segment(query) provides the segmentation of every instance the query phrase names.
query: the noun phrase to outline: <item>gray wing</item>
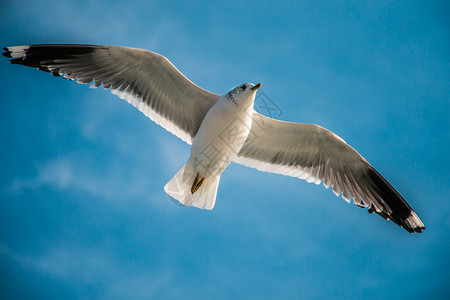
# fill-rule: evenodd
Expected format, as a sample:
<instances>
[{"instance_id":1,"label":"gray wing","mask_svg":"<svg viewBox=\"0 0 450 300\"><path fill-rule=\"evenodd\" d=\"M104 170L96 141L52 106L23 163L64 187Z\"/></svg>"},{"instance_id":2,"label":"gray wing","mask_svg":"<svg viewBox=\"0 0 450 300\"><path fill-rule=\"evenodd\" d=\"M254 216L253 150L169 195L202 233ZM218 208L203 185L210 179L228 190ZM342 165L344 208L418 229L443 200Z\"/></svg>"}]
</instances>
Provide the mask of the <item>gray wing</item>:
<instances>
[{"instance_id":1,"label":"gray wing","mask_svg":"<svg viewBox=\"0 0 450 300\"><path fill-rule=\"evenodd\" d=\"M102 85L106 89L111 88L111 92L126 100L151 119L186 142L191 144L205 115L217 101L219 96L202 89L191 82L171 64L169 60L159 54L139 49L114 46L75 45L25 45L4 48L4 55L11 58L10 63L32 67L72 80L76 79L78 83L86 84L92 82L91 87L98 87Z\"/></svg>"},{"instance_id":2,"label":"gray wing","mask_svg":"<svg viewBox=\"0 0 450 300\"><path fill-rule=\"evenodd\" d=\"M253 122L250 135L239 153L235 162L263 171L296 177L318 184L322 182L327 188L331 186L334 193L338 196L342 193L342 197L349 202L352 197L355 204L361 207L369 207L369 213L374 211L386 219L390 219L410 232L421 232L425 227L416 214L400 195L362 156L335 134L317 125L292 123L275 120L254 112Z\"/></svg>"}]
</instances>

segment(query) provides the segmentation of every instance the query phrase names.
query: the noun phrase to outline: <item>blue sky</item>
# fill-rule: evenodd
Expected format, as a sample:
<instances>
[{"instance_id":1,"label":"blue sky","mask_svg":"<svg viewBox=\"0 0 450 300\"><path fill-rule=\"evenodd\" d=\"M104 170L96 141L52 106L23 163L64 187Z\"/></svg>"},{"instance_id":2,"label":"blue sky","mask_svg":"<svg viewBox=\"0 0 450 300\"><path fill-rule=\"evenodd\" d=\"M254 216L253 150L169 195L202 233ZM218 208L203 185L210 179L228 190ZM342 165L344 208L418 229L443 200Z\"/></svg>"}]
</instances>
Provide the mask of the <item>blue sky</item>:
<instances>
[{"instance_id":1,"label":"blue sky","mask_svg":"<svg viewBox=\"0 0 450 300\"><path fill-rule=\"evenodd\" d=\"M1 61L0 160L0 289L5 298L73 299L86 298L113 299L326 299L442 299L450 296L449 150L450 44L449 7L445 1L356 1L228 2L224 3L152 1L1 1L1 47L34 43L80 43L121 45L147 49L166 55L191 81L219 95L244 82L263 83L262 92L281 108L280 119L322 125L338 134L358 151L409 201L427 227L423 234L412 234L335 196L330 190L296 179L232 165L222 176L214 211L177 207L170 202L162 188L187 160L190 147L155 124L124 101L100 89L94 90L32 69L8 64L6 58Z\"/></svg>"}]
</instances>

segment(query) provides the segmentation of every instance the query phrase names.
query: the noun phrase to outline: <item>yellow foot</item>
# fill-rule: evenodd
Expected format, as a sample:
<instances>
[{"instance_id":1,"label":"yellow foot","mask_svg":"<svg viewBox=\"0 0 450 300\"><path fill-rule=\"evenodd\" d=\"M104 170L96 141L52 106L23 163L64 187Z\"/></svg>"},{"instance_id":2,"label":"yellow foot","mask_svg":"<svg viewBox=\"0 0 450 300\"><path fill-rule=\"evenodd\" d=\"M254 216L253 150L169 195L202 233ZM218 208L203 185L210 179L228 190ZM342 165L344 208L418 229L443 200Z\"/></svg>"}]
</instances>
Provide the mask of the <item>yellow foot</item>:
<instances>
[{"instance_id":1,"label":"yellow foot","mask_svg":"<svg viewBox=\"0 0 450 300\"><path fill-rule=\"evenodd\" d=\"M197 173L196 179L195 177L193 184L191 188L191 194L194 194L200 187L203 183L205 178L200 178Z\"/></svg>"}]
</instances>

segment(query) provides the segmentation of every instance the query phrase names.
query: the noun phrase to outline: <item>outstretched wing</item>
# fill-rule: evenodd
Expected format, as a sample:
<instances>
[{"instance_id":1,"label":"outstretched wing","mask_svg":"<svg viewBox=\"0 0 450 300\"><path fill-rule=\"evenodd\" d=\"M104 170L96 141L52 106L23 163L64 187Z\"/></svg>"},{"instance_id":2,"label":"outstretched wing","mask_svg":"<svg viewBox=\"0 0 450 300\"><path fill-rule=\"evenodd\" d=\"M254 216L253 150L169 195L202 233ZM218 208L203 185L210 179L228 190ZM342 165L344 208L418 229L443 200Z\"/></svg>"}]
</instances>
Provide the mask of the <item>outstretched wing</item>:
<instances>
[{"instance_id":1,"label":"outstretched wing","mask_svg":"<svg viewBox=\"0 0 450 300\"><path fill-rule=\"evenodd\" d=\"M126 100L151 119L186 142L191 144L205 115L217 101L219 96L202 89L191 82L171 64L169 60L159 54L139 49L114 46L75 45L25 45L4 48L4 55L11 58L10 63L32 67L72 80L85 84L93 82L92 87L98 87L102 85L106 89L111 88L111 92Z\"/></svg>"},{"instance_id":2,"label":"outstretched wing","mask_svg":"<svg viewBox=\"0 0 450 300\"><path fill-rule=\"evenodd\" d=\"M384 218L391 220L411 233L418 232L425 228L422 222L408 204L400 195L364 158L337 135L317 125L292 123L275 120L254 112L252 127L249 137L239 153L235 162L264 171L300 178L318 184L322 182L327 188L331 186L334 193L338 196L342 193L342 197L349 202L352 197L356 205L363 207L369 207L369 212L375 212Z\"/></svg>"}]
</instances>

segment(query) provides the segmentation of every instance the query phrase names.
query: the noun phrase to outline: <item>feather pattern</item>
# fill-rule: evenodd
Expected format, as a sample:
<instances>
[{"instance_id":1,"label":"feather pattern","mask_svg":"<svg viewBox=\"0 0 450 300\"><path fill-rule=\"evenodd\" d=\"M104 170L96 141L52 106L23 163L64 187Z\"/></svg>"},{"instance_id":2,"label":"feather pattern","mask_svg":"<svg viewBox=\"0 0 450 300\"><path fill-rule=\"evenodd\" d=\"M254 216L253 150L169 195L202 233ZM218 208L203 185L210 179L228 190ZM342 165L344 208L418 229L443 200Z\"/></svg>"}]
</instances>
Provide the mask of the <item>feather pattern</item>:
<instances>
[{"instance_id":1,"label":"feather pattern","mask_svg":"<svg viewBox=\"0 0 450 300\"><path fill-rule=\"evenodd\" d=\"M139 49L115 46L73 45L26 45L5 48L3 55L11 58L10 63L32 67L83 84L91 83L90 87L95 88L102 86L134 106L155 122L188 143L192 143L207 113L218 100L219 96L202 89L191 82L164 57L156 53ZM400 195L362 156L335 134L317 125L292 123L275 120L254 112L252 125L249 137L241 149L235 162L264 171L300 178L318 184L323 183L326 188L330 187L337 196L341 195L348 203L352 199L357 206L369 208L369 212L375 212L386 219L390 219L410 232L421 232L425 227L417 215Z\"/></svg>"},{"instance_id":2,"label":"feather pattern","mask_svg":"<svg viewBox=\"0 0 450 300\"><path fill-rule=\"evenodd\" d=\"M275 120L254 112L251 133L252 138L248 139L238 154L237 163L263 171L295 177L319 184L323 182L325 188L331 186L333 191L337 196L341 195L348 203L352 199L357 206L364 207L369 207L369 212L375 212L386 219L390 219L410 232L420 232L425 228L423 224L408 204L392 186L356 151L337 135L317 125L293 123Z\"/></svg>"},{"instance_id":3,"label":"feather pattern","mask_svg":"<svg viewBox=\"0 0 450 300\"><path fill-rule=\"evenodd\" d=\"M111 88L111 92L130 103L158 124L191 145L205 115L220 97L202 89L191 82L164 57L158 54L148 51L139 49L115 46L71 45L23 45L25 46L6 47L4 55L12 58L10 62L36 68L70 80L76 80L77 83L84 84L92 83L90 87L95 88L102 86L106 89Z\"/></svg>"}]
</instances>

